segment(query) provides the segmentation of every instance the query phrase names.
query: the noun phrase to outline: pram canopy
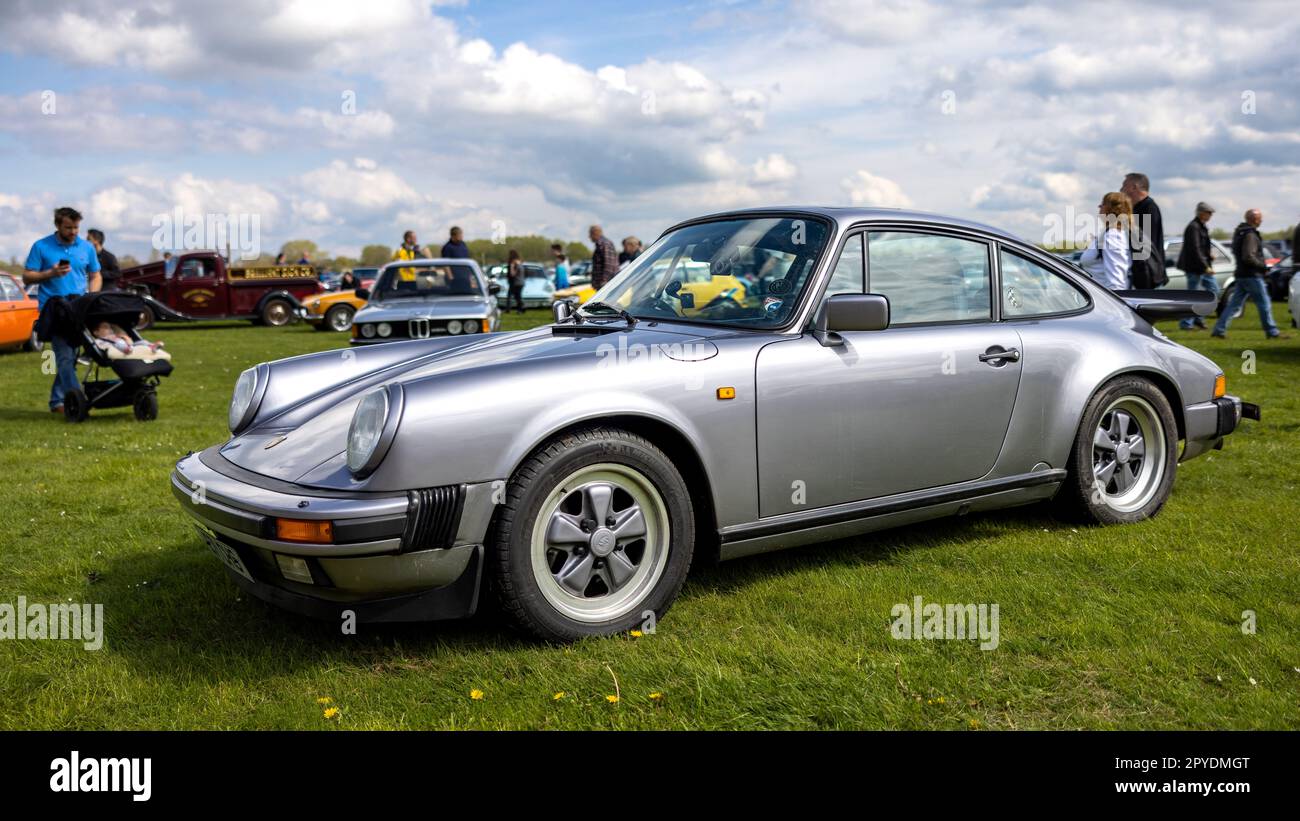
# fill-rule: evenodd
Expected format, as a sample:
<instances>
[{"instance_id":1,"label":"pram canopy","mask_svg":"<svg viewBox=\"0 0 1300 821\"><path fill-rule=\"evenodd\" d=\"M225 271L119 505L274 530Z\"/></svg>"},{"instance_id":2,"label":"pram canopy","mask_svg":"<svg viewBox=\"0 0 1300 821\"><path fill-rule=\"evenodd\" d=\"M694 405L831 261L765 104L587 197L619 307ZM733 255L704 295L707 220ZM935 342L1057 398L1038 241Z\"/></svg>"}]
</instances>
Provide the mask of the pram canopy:
<instances>
[{"instance_id":1,"label":"pram canopy","mask_svg":"<svg viewBox=\"0 0 1300 821\"><path fill-rule=\"evenodd\" d=\"M74 334L79 334L82 328L89 330L101 322L109 322L129 331L133 331L146 307L143 299L139 295L129 292L109 291L85 294L72 301L72 313L75 327L71 329Z\"/></svg>"}]
</instances>

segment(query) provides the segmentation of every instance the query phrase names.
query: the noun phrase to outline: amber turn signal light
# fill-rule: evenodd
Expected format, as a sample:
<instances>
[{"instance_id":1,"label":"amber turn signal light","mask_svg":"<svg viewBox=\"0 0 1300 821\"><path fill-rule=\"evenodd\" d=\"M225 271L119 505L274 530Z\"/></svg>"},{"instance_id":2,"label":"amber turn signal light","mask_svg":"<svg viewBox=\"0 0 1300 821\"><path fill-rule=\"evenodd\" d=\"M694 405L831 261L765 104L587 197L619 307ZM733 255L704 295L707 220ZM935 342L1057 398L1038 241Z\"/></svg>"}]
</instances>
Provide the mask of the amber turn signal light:
<instances>
[{"instance_id":1,"label":"amber turn signal light","mask_svg":"<svg viewBox=\"0 0 1300 821\"><path fill-rule=\"evenodd\" d=\"M1226 376L1221 373L1216 376L1214 391L1214 398L1216 399L1226 395Z\"/></svg>"},{"instance_id":2,"label":"amber turn signal light","mask_svg":"<svg viewBox=\"0 0 1300 821\"><path fill-rule=\"evenodd\" d=\"M727 400L734 399L736 395L735 387L719 387L716 392L717 399L722 400Z\"/></svg>"},{"instance_id":3,"label":"amber turn signal light","mask_svg":"<svg viewBox=\"0 0 1300 821\"><path fill-rule=\"evenodd\" d=\"M294 542L315 543L331 543L333 539L333 533L332 522L327 520L299 520L276 518L276 536L278 540Z\"/></svg>"}]
</instances>

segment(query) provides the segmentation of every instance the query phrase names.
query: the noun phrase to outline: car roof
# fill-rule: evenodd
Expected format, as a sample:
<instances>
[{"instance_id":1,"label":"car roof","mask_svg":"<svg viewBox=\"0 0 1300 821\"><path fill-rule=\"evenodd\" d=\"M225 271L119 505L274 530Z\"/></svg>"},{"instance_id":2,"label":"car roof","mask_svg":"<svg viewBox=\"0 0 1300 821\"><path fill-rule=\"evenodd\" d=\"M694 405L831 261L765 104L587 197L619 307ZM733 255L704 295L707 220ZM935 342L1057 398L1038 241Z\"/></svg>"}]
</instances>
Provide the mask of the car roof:
<instances>
[{"instance_id":1,"label":"car roof","mask_svg":"<svg viewBox=\"0 0 1300 821\"><path fill-rule=\"evenodd\" d=\"M470 258L419 258L410 260L393 260L384 264L383 268L392 267L426 267L452 265L470 265L476 270L480 270L477 262Z\"/></svg>"},{"instance_id":2,"label":"car roof","mask_svg":"<svg viewBox=\"0 0 1300 821\"><path fill-rule=\"evenodd\" d=\"M1023 244L1025 240L997 227L953 216L916 210L877 207L824 206L775 206L719 212L682 221L666 230L673 230L682 225L731 217L801 213L829 218L844 226L867 220L883 220L931 225L937 224L972 229L991 234Z\"/></svg>"}]
</instances>

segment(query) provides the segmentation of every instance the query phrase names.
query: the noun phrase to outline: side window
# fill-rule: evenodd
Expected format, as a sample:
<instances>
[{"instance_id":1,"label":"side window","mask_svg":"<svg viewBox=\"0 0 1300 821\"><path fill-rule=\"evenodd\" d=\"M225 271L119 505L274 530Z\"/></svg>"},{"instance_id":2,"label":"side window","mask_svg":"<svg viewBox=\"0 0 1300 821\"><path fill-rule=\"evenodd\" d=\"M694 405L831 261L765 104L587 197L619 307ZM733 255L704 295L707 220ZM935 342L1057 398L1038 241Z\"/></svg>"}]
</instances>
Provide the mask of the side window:
<instances>
[{"instance_id":1,"label":"side window","mask_svg":"<svg viewBox=\"0 0 1300 821\"><path fill-rule=\"evenodd\" d=\"M7 276L0 276L0 300L7 301L20 301L23 297L22 293L11 278Z\"/></svg>"},{"instance_id":2,"label":"side window","mask_svg":"<svg viewBox=\"0 0 1300 821\"><path fill-rule=\"evenodd\" d=\"M1227 262L1228 258L1220 249L1218 245L1211 244L1211 264L1215 264Z\"/></svg>"},{"instance_id":3,"label":"side window","mask_svg":"<svg viewBox=\"0 0 1300 821\"><path fill-rule=\"evenodd\" d=\"M1002 289L1002 315L1007 318L1023 317L1071 312L1086 307L1088 303L1085 295L1060 276L1047 269L1004 250L999 254Z\"/></svg>"},{"instance_id":4,"label":"side window","mask_svg":"<svg viewBox=\"0 0 1300 821\"><path fill-rule=\"evenodd\" d=\"M891 325L991 320L989 249L985 242L935 234L890 231L870 233L867 240L868 292L886 296L890 301Z\"/></svg>"},{"instance_id":5,"label":"side window","mask_svg":"<svg viewBox=\"0 0 1300 821\"><path fill-rule=\"evenodd\" d=\"M825 294L826 297L842 293L864 293L863 239L861 234L857 234L847 240L837 262Z\"/></svg>"},{"instance_id":6,"label":"side window","mask_svg":"<svg viewBox=\"0 0 1300 821\"><path fill-rule=\"evenodd\" d=\"M1183 243L1180 241L1170 243L1166 246L1165 257L1168 260L1174 260L1176 261L1181 253Z\"/></svg>"}]
</instances>

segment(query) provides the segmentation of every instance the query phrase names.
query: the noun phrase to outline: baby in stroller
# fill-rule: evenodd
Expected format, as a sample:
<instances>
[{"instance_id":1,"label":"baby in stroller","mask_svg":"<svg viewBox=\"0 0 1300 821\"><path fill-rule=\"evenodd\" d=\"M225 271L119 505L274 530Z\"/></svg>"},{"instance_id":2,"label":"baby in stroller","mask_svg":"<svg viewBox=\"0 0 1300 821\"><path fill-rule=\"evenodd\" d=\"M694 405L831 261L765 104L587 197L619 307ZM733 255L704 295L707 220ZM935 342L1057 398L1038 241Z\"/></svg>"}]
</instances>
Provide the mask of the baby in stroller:
<instances>
[{"instance_id":1,"label":"baby in stroller","mask_svg":"<svg viewBox=\"0 0 1300 821\"><path fill-rule=\"evenodd\" d=\"M154 420L158 414L157 388L161 380L173 373L172 356L157 343L147 342L134 329L147 306L140 296L127 292L97 292L78 297L65 304L64 309L52 316L55 332L84 351L89 363L78 388L68 391L64 398L64 415L68 422L84 422L92 409L131 407L137 420Z\"/></svg>"},{"instance_id":2,"label":"baby in stroller","mask_svg":"<svg viewBox=\"0 0 1300 821\"><path fill-rule=\"evenodd\" d=\"M141 337L134 338L120 327L107 321L101 321L92 331L96 346L107 353L110 358L116 358L110 351L115 351L124 356L136 356L140 358L170 359L170 353L161 350L163 343L149 341Z\"/></svg>"}]
</instances>

